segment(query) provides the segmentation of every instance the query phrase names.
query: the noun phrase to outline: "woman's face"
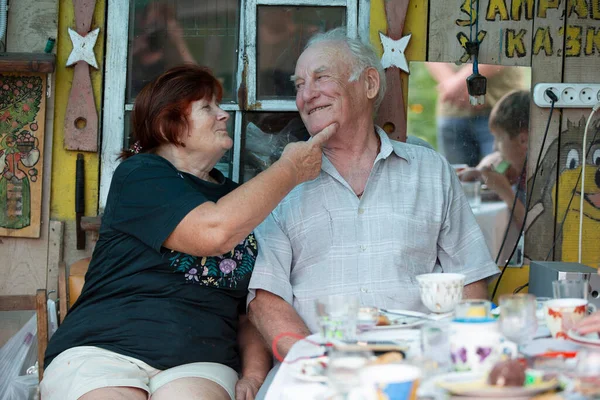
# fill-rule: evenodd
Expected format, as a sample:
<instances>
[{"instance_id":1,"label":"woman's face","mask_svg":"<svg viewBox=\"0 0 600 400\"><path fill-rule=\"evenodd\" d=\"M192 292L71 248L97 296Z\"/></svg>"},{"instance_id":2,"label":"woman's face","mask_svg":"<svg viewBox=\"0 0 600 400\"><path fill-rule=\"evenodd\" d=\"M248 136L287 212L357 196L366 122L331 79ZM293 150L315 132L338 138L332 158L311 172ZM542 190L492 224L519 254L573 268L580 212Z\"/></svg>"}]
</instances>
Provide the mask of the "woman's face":
<instances>
[{"instance_id":1,"label":"woman's face","mask_svg":"<svg viewBox=\"0 0 600 400\"><path fill-rule=\"evenodd\" d=\"M227 131L227 122L229 118L229 114L220 108L214 97L211 99L202 99L191 103L190 114L188 117L189 123L188 135L184 140L187 150L206 152L221 156L233 146L233 141L230 137Z\"/></svg>"}]
</instances>

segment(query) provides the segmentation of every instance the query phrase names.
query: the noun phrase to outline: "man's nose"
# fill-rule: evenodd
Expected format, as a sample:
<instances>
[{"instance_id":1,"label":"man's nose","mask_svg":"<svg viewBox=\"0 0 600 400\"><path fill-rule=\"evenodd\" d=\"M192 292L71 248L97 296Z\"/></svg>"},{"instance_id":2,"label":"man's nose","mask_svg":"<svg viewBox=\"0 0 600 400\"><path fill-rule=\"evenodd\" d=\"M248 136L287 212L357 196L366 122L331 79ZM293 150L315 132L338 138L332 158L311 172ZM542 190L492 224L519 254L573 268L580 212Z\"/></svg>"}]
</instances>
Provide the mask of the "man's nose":
<instances>
[{"instance_id":1,"label":"man's nose","mask_svg":"<svg viewBox=\"0 0 600 400\"><path fill-rule=\"evenodd\" d=\"M307 102L313 99L318 96L318 92L315 87L315 85L311 82L306 82L304 87L302 91L302 95L304 102Z\"/></svg>"}]
</instances>

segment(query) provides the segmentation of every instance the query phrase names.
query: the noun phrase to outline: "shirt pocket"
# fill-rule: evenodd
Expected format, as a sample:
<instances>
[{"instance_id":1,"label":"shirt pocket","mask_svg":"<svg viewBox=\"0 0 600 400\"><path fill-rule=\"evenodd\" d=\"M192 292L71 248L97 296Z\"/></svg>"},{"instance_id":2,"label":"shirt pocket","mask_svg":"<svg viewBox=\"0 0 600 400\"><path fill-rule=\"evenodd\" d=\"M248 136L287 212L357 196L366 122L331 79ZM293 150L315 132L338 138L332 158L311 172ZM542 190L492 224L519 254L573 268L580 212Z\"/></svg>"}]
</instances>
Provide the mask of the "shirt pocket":
<instances>
[{"instance_id":1,"label":"shirt pocket","mask_svg":"<svg viewBox=\"0 0 600 400\"><path fill-rule=\"evenodd\" d=\"M437 259L438 246L437 245L441 223L439 222L430 220L426 217L420 218L416 216L394 213L390 216L393 224L392 229L394 239L393 244L393 261L396 271L403 276L404 280L417 284L415 277L420 274L431 273L434 269Z\"/></svg>"}]
</instances>

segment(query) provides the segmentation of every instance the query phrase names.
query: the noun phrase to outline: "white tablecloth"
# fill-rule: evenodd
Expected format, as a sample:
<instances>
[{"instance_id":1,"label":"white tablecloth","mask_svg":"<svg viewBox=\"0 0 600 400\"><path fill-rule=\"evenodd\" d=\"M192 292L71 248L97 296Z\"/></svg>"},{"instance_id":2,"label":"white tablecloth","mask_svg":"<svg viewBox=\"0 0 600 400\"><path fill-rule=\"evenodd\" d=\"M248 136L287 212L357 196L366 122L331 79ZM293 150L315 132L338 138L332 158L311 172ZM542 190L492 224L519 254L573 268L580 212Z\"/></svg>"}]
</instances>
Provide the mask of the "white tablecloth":
<instances>
[{"instance_id":1,"label":"white tablecloth","mask_svg":"<svg viewBox=\"0 0 600 400\"><path fill-rule=\"evenodd\" d=\"M296 378L294 374L294 369L297 365L284 362L280 367L272 382L266 395L264 400L303 400L318 399L329 390L326 384L306 382ZM418 356L420 349L420 330L416 329L388 329L365 332L359 335L358 340L390 340L399 341L403 344L406 344L409 349L407 356L410 357ZM298 341L290 350L285 359L288 362L296 359L300 357L308 357L323 354L322 348L316 346L306 341ZM321 342L322 338L318 335L312 335L307 338L312 341Z\"/></svg>"},{"instance_id":2,"label":"white tablecloth","mask_svg":"<svg viewBox=\"0 0 600 400\"><path fill-rule=\"evenodd\" d=\"M504 233L508 223L509 213L507 205L502 201L498 201L494 202L482 202L478 208L472 210L485 238L488 247L494 258L496 257L497 253L500 248Z\"/></svg>"},{"instance_id":3,"label":"white tablecloth","mask_svg":"<svg viewBox=\"0 0 600 400\"><path fill-rule=\"evenodd\" d=\"M473 210L476 220L481 229L493 259L495 260L501 247L505 232L509 222L510 213L508 207L504 201L495 201L493 202L482 202L480 206ZM504 265L504 263L510 254L518 237L519 229L514 223L511 223L509 233L498 262L500 265Z\"/></svg>"},{"instance_id":4,"label":"white tablecloth","mask_svg":"<svg viewBox=\"0 0 600 400\"><path fill-rule=\"evenodd\" d=\"M294 370L299 365L286 363L301 357L317 356L323 354L323 349L303 340L296 343L291 349L276 374L265 396L265 400L322 400L332 393L325 383L306 382L295 377ZM407 359L419 358L421 352L420 347L420 329L416 329L395 329L375 330L362 333L358 336L358 340L394 340L408 346ZM422 382L419 395L427 395L436 398L442 392L426 379ZM549 333L548 329L542 324L534 337L546 337ZM322 342L320 335L311 335L307 339L316 342Z\"/></svg>"}]
</instances>

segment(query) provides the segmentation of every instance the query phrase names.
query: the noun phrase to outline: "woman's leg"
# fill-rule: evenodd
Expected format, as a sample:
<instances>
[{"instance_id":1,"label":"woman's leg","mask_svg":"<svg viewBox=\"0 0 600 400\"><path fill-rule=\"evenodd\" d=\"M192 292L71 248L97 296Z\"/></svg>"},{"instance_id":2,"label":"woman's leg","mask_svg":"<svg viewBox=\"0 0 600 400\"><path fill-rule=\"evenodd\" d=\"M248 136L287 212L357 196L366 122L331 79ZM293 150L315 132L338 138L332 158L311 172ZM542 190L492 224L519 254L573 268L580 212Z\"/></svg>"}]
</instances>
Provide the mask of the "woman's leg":
<instances>
[{"instance_id":1,"label":"woman's leg","mask_svg":"<svg viewBox=\"0 0 600 400\"><path fill-rule=\"evenodd\" d=\"M237 372L231 368L223 364L208 362L198 362L174 367L160 372L150 378L149 386L152 400L165 400L169 399L188 400L196 399L217 400L231 400L235 398L235 388L238 378Z\"/></svg>"},{"instance_id":2,"label":"woman's leg","mask_svg":"<svg viewBox=\"0 0 600 400\"><path fill-rule=\"evenodd\" d=\"M108 387L93 390L80 397L79 396L79 400L148 400L148 393L142 389L127 387Z\"/></svg>"},{"instance_id":3,"label":"woman's leg","mask_svg":"<svg viewBox=\"0 0 600 400\"><path fill-rule=\"evenodd\" d=\"M162 386L151 395L151 400L168 400L172 399L185 400L231 400L229 393L219 384L208 379L193 377L187 377L174 380Z\"/></svg>"},{"instance_id":4,"label":"woman's leg","mask_svg":"<svg viewBox=\"0 0 600 400\"><path fill-rule=\"evenodd\" d=\"M49 365L46 369L43 380L40 384L41 398L45 400L91 400L98 399L133 400L144 400L148 398L150 391L149 385L150 377L160 372L141 361L100 348L89 346L82 346L69 349L58 355Z\"/></svg>"}]
</instances>

